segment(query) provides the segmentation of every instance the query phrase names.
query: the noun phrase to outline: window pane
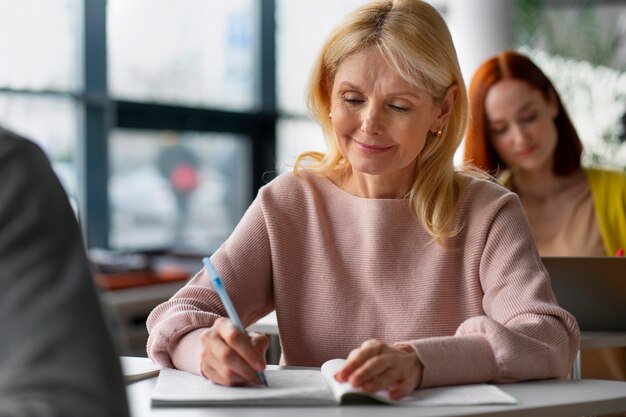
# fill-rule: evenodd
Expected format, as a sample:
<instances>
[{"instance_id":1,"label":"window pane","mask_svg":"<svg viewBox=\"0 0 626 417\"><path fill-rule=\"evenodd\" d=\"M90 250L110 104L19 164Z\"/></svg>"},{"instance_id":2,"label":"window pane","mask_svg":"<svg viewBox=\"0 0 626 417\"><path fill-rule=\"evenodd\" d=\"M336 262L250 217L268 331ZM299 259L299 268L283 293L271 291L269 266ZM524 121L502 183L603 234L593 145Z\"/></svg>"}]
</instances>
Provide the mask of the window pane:
<instances>
[{"instance_id":1,"label":"window pane","mask_svg":"<svg viewBox=\"0 0 626 417\"><path fill-rule=\"evenodd\" d=\"M621 72L607 67L595 66L586 61L580 61L549 54L542 51L523 48L522 52L528 54L553 82L583 144L583 165L599 166L621 170L626 170L626 142L623 138L623 118L626 114L626 104L623 99L626 95L626 72Z\"/></svg>"},{"instance_id":2,"label":"window pane","mask_svg":"<svg viewBox=\"0 0 626 417\"><path fill-rule=\"evenodd\" d=\"M296 159L299 154L306 151L310 151L327 152L326 143L321 128L318 124L306 119L280 119L278 123L277 130L278 143L277 144L277 169L280 173L292 170Z\"/></svg>"},{"instance_id":3,"label":"window pane","mask_svg":"<svg viewBox=\"0 0 626 417\"><path fill-rule=\"evenodd\" d=\"M18 89L76 91L79 87L79 60L82 56L79 45L81 0L0 0L0 63L0 86Z\"/></svg>"},{"instance_id":4,"label":"window pane","mask_svg":"<svg viewBox=\"0 0 626 417\"><path fill-rule=\"evenodd\" d=\"M109 199L111 206L111 225L110 244L117 249L174 248L178 250L210 253L217 249L234 228L250 203L251 187L251 163L250 142L245 137L223 134L203 134L190 132L115 130L110 138L110 158Z\"/></svg>"},{"instance_id":5,"label":"window pane","mask_svg":"<svg viewBox=\"0 0 626 417\"><path fill-rule=\"evenodd\" d=\"M369 2L369 0L320 0L304 2L291 0L276 0L276 15L277 97L278 106L281 111L291 114L304 114L306 110L304 98L310 72L315 59L324 41L337 24L350 12L361 5ZM447 0L431 0L427 1L443 13L446 7Z\"/></svg>"},{"instance_id":6,"label":"window pane","mask_svg":"<svg viewBox=\"0 0 626 417\"><path fill-rule=\"evenodd\" d=\"M237 110L251 109L255 103L255 74L257 42L257 2L253 0L132 0L109 0L107 9L109 68L109 82L112 94L119 98L134 100L212 106Z\"/></svg>"},{"instance_id":7,"label":"window pane","mask_svg":"<svg viewBox=\"0 0 626 417\"><path fill-rule=\"evenodd\" d=\"M66 190L73 206L77 210L77 183L76 150L78 134L77 111L76 103L71 98L0 93L0 124L6 128L30 139L39 144L44 150L51 160L55 170Z\"/></svg>"},{"instance_id":8,"label":"window pane","mask_svg":"<svg viewBox=\"0 0 626 417\"><path fill-rule=\"evenodd\" d=\"M304 94L311 68L323 42L337 23L349 12L356 7L367 2L367 0L318 0L314 2L304 2L289 0L277 0L276 24L277 28L276 36L277 40L277 96L279 109L284 112L295 114L301 114L305 112Z\"/></svg>"}]
</instances>

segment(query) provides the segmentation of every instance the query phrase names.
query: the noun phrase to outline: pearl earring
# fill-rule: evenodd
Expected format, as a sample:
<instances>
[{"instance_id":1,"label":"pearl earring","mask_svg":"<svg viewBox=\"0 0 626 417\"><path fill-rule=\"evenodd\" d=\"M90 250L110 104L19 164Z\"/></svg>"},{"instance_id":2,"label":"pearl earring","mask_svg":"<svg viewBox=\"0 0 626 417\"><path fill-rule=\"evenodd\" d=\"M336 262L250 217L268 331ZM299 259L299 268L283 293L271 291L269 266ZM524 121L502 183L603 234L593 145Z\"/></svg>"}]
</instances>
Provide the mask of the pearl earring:
<instances>
[{"instance_id":1,"label":"pearl earring","mask_svg":"<svg viewBox=\"0 0 626 417\"><path fill-rule=\"evenodd\" d=\"M440 129L433 133L433 134L436 138L440 138L444 132Z\"/></svg>"},{"instance_id":2,"label":"pearl earring","mask_svg":"<svg viewBox=\"0 0 626 417\"><path fill-rule=\"evenodd\" d=\"M332 114L333 113L329 112L328 116L331 120L332 118Z\"/></svg>"}]
</instances>

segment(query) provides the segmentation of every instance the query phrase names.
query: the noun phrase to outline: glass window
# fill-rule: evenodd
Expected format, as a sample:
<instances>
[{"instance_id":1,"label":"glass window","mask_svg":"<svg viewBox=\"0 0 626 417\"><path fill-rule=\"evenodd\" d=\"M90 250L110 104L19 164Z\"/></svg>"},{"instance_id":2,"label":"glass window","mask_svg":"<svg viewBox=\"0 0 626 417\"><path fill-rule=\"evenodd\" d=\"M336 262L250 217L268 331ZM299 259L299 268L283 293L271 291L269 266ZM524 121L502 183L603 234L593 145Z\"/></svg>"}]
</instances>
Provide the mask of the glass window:
<instances>
[{"instance_id":1,"label":"glass window","mask_svg":"<svg viewBox=\"0 0 626 417\"><path fill-rule=\"evenodd\" d=\"M111 213L111 226L110 243L113 248L121 249L173 248L183 251L214 252L230 234L250 203L251 187L251 146L246 137L227 134L211 134L188 132L120 130L114 130L110 139L110 158L109 197Z\"/></svg>"},{"instance_id":2,"label":"glass window","mask_svg":"<svg viewBox=\"0 0 626 417\"><path fill-rule=\"evenodd\" d=\"M290 0L277 0L276 23L277 55L277 97L279 109L283 112L294 114L302 114L306 109L304 101L305 90L312 65L324 41L336 24L349 12L356 7L367 2L367 0L318 0L314 2L302 2Z\"/></svg>"},{"instance_id":3,"label":"glass window","mask_svg":"<svg viewBox=\"0 0 626 417\"><path fill-rule=\"evenodd\" d=\"M316 123L306 119L288 119L284 118L279 120L277 128L277 170L282 173L292 170L296 159L299 154L306 151L316 151L325 153L327 150L326 144L321 127Z\"/></svg>"},{"instance_id":4,"label":"glass window","mask_svg":"<svg viewBox=\"0 0 626 417\"><path fill-rule=\"evenodd\" d=\"M0 86L16 89L75 91L80 87L79 61L82 56L80 49L80 33L81 0L21 0L17 1L5 0L0 2L0 61L2 65L0 69Z\"/></svg>"},{"instance_id":5,"label":"glass window","mask_svg":"<svg viewBox=\"0 0 626 417\"><path fill-rule=\"evenodd\" d=\"M109 64L109 83L112 94L117 98L144 101L210 106L236 110L248 110L255 106L256 52L258 48L257 2L253 0L132 0L109 0L107 6L107 25Z\"/></svg>"},{"instance_id":6,"label":"glass window","mask_svg":"<svg viewBox=\"0 0 626 417\"><path fill-rule=\"evenodd\" d=\"M623 40L626 30L626 5L609 2L591 2L583 4L547 4L520 1L516 6L517 17L515 30L516 42L520 51L530 56L539 67L551 78L571 119L577 130L584 147L583 164L626 170L626 141L623 133L626 116L626 51Z\"/></svg>"},{"instance_id":7,"label":"glass window","mask_svg":"<svg viewBox=\"0 0 626 417\"><path fill-rule=\"evenodd\" d=\"M54 169L63 184L75 210L77 209L77 181L76 152L78 140L78 109L73 99L54 96L16 94L0 93L0 124L6 128L32 140L41 146L51 160Z\"/></svg>"}]
</instances>

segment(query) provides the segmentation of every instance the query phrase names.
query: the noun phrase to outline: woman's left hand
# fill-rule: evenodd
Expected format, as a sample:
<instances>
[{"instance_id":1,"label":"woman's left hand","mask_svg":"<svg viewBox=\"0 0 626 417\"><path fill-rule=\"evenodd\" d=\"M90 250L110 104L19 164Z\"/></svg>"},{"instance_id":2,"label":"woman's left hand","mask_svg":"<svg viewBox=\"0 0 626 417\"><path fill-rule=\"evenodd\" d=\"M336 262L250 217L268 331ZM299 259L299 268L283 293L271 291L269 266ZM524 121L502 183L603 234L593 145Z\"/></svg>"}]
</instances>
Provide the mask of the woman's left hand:
<instances>
[{"instance_id":1,"label":"woman's left hand","mask_svg":"<svg viewBox=\"0 0 626 417\"><path fill-rule=\"evenodd\" d=\"M392 399L398 399L409 394L417 388L421 382L423 366L416 353L409 345L403 344L388 345L376 339L372 339L365 342L358 348L351 351L343 368L336 373L335 378L338 382L349 382L353 387L361 389L366 392L373 392L387 388Z\"/></svg>"}]
</instances>

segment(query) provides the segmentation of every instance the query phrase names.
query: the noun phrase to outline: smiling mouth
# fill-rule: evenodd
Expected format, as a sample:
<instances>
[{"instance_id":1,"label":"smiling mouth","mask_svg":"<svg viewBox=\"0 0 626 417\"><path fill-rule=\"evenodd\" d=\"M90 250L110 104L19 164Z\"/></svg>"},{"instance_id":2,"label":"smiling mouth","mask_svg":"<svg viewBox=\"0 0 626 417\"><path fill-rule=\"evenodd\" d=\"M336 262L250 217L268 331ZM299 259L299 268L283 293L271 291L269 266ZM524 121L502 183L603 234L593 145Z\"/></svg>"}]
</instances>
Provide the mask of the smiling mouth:
<instances>
[{"instance_id":1,"label":"smiling mouth","mask_svg":"<svg viewBox=\"0 0 626 417\"><path fill-rule=\"evenodd\" d=\"M353 142L358 149L364 153L369 154L378 154L383 153L390 149L391 149L392 146L387 146L387 147L371 145L366 144L353 139Z\"/></svg>"},{"instance_id":2,"label":"smiling mouth","mask_svg":"<svg viewBox=\"0 0 626 417\"><path fill-rule=\"evenodd\" d=\"M517 152L517 155L520 157L525 157L531 155L536 149L537 148L533 146L533 147L526 148L522 150Z\"/></svg>"}]
</instances>

